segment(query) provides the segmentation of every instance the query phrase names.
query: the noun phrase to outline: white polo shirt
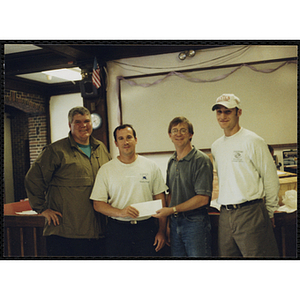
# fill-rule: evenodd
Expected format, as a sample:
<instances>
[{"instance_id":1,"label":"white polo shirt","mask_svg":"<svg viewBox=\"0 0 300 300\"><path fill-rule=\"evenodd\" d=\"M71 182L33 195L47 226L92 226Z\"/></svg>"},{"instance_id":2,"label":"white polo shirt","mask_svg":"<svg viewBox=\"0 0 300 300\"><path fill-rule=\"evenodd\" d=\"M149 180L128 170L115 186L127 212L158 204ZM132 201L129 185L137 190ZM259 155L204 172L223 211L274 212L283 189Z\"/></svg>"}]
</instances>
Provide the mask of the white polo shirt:
<instances>
[{"instance_id":1,"label":"white polo shirt","mask_svg":"<svg viewBox=\"0 0 300 300\"><path fill-rule=\"evenodd\" d=\"M122 209L132 204L149 201L153 200L153 196L161 193L167 190L161 171L157 165L152 161L139 155L133 163L129 164L124 164L116 158L107 163L100 168L96 177L93 190L90 198L93 200L105 202L116 208ZM128 221L133 219L131 218L122 218L118 217L117 220ZM139 217L134 220L143 220L150 217Z\"/></svg>"}]
</instances>

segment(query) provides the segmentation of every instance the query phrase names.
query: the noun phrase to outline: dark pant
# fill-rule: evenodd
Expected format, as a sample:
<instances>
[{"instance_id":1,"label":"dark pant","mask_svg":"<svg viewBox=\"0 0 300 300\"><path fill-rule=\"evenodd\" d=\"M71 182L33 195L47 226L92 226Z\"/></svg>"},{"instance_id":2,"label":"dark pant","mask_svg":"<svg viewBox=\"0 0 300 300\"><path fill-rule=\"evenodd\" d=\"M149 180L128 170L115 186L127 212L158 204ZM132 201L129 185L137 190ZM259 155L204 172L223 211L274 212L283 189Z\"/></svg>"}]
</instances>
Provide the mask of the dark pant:
<instances>
[{"instance_id":1,"label":"dark pant","mask_svg":"<svg viewBox=\"0 0 300 300\"><path fill-rule=\"evenodd\" d=\"M47 255L51 257L97 257L105 255L104 239L77 239L67 238L55 235L51 235L46 237L47 249Z\"/></svg>"},{"instance_id":2,"label":"dark pant","mask_svg":"<svg viewBox=\"0 0 300 300\"><path fill-rule=\"evenodd\" d=\"M278 257L279 255L277 246L271 222L266 208L262 200L261 202L256 203L241 207L236 209L228 210L222 207L219 219L219 230L218 234L219 238L219 255L222 257L258 257L262 258L269 257Z\"/></svg>"},{"instance_id":3,"label":"dark pant","mask_svg":"<svg viewBox=\"0 0 300 300\"><path fill-rule=\"evenodd\" d=\"M138 222L135 224L130 224L130 222L126 222L118 221L109 218L107 227L106 236L106 256L123 257L132 257L145 256L149 257L158 256L155 250L155 246L153 246L158 229L156 222L153 218L144 221Z\"/></svg>"}]
</instances>

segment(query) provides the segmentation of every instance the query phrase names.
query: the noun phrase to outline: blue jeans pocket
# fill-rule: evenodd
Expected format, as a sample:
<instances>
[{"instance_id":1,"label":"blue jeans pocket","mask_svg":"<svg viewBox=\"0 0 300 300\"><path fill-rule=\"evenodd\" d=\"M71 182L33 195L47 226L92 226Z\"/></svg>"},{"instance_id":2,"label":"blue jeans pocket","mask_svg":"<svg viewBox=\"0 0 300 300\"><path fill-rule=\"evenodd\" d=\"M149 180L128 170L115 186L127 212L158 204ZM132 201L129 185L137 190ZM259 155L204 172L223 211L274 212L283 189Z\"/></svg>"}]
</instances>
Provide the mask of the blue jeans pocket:
<instances>
[{"instance_id":1,"label":"blue jeans pocket","mask_svg":"<svg viewBox=\"0 0 300 300\"><path fill-rule=\"evenodd\" d=\"M202 214L188 214L183 217L179 219L172 219L171 226L171 250L173 256L193 256L202 257L211 255L211 232L210 234L211 227L210 220L206 211Z\"/></svg>"},{"instance_id":2,"label":"blue jeans pocket","mask_svg":"<svg viewBox=\"0 0 300 300\"><path fill-rule=\"evenodd\" d=\"M200 214L195 215L191 214L192 215L185 215L185 219L190 222L201 222L205 220L205 215L198 215Z\"/></svg>"}]
</instances>

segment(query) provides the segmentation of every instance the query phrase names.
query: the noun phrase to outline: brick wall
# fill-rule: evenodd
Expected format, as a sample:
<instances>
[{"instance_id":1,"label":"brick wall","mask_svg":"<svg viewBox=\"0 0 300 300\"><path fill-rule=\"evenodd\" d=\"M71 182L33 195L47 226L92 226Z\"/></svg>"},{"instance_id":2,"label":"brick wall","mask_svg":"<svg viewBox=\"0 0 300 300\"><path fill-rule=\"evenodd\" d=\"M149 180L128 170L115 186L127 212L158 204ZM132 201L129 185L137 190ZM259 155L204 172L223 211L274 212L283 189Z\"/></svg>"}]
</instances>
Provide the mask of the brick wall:
<instances>
[{"instance_id":1,"label":"brick wall","mask_svg":"<svg viewBox=\"0 0 300 300\"><path fill-rule=\"evenodd\" d=\"M27 113L40 114L41 114L45 113L45 98L44 96L35 94L17 91L9 90L5 89L4 100L4 104L12 106L18 109Z\"/></svg>"},{"instance_id":2,"label":"brick wall","mask_svg":"<svg viewBox=\"0 0 300 300\"><path fill-rule=\"evenodd\" d=\"M11 130L12 150L13 170L15 201L19 201L27 197L24 185L25 176L33 161L35 160L42 149L47 143L47 122L45 109L46 100L44 96L17 91L5 90L4 99L4 103L17 109L10 113L11 117Z\"/></svg>"},{"instance_id":3,"label":"brick wall","mask_svg":"<svg viewBox=\"0 0 300 300\"><path fill-rule=\"evenodd\" d=\"M28 125L29 133L28 131L29 142L30 164L32 164L36 159L42 150L45 145L46 147L47 141L47 132L46 117L47 116L44 115L40 116L33 116L28 118Z\"/></svg>"},{"instance_id":4,"label":"brick wall","mask_svg":"<svg viewBox=\"0 0 300 300\"><path fill-rule=\"evenodd\" d=\"M15 201L26 198L26 192L24 186L24 179L25 175L29 168L30 164L29 160L28 137L28 118L26 113L20 111L14 113L14 115L10 117L11 121L11 131L12 153L13 173Z\"/></svg>"}]
</instances>

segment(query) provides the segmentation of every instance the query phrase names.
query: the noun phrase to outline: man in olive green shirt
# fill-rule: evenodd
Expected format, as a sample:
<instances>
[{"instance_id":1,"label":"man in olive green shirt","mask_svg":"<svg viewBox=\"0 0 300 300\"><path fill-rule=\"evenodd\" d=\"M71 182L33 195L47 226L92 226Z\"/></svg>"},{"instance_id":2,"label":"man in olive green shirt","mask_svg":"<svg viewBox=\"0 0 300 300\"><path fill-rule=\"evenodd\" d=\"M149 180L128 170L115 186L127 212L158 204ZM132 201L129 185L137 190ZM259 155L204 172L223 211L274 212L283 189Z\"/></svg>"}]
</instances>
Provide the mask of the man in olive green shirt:
<instances>
[{"instance_id":1,"label":"man in olive green shirt","mask_svg":"<svg viewBox=\"0 0 300 300\"><path fill-rule=\"evenodd\" d=\"M46 147L32 165L25 178L25 185L30 204L33 210L44 216L46 220L43 234L47 240L47 251L49 256L98 256L103 254L100 250L102 246L100 237L103 235L104 216L94 211L90 196L98 169L105 163L109 161L111 157L104 144L91 136L92 130L91 116L89 110L83 107L75 107L70 110L68 115L70 132L68 137L55 142Z\"/></svg>"}]
</instances>

